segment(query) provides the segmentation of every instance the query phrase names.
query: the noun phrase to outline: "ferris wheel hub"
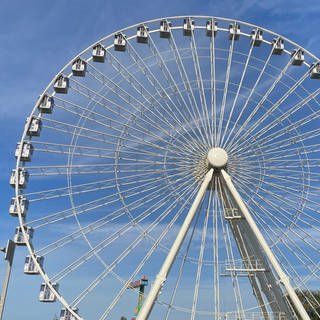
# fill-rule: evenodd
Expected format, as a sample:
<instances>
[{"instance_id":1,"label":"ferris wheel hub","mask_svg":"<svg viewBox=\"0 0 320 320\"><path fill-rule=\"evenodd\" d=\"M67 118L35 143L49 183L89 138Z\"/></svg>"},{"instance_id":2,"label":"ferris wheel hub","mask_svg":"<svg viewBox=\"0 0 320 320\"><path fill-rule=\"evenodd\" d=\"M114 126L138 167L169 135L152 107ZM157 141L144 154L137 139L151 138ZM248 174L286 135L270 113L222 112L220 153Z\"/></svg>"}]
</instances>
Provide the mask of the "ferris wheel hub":
<instances>
[{"instance_id":1,"label":"ferris wheel hub","mask_svg":"<svg viewBox=\"0 0 320 320\"><path fill-rule=\"evenodd\" d=\"M228 161L228 156L227 152L224 149L217 147L209 150L207 157L208 162L211 167L213 168L220 169L226 166Z\"/></svg>"}]
</instances>

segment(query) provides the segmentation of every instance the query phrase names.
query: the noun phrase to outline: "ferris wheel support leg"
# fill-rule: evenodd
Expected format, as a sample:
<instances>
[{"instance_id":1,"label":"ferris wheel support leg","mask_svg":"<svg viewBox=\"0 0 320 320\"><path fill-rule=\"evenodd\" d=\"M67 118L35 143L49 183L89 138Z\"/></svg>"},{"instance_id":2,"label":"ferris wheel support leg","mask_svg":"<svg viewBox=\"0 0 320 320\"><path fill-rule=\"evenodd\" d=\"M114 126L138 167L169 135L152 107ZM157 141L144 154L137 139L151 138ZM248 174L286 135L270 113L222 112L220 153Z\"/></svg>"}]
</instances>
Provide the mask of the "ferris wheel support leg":
<instances>
[{"instance_id":1,"label":"ferris wheel support leg","mask_svg":"<svg viewBox=\"0 0 320 320\"><path fill-rule=\"evenodd\" d=\"M193 203L186 217L174 242L150 290L149 294L148 294L136 319L137 320L147 320L151 312L156 299L157 299L158 295L166 280L168 274L182 244L192 222L197 210L201 204L208 187L212 179L213 173L213 169L210 169L206 175L195 198Z\"/></svg>"},{"instance_id":2,"label":"ferris wheel support leg","mask_svg":"<svg viewBox=\"0 0 320 320\"><path fill-rule=\"evenodd\" d=\"M302 320L311 320L297 295L295 291L291 285L289 279L282 269L276 258L263 236L242 199L240 195L233 184L231 179L229 175L223 170L221 170L221 177L223 181L229 192L230 192L239 208L239 209L249 225L255 236L260 246L266 255L277 274L281 283L282 283L286 290L293 304L295 309L298 313Z\"/></svg>"}]
</instances>

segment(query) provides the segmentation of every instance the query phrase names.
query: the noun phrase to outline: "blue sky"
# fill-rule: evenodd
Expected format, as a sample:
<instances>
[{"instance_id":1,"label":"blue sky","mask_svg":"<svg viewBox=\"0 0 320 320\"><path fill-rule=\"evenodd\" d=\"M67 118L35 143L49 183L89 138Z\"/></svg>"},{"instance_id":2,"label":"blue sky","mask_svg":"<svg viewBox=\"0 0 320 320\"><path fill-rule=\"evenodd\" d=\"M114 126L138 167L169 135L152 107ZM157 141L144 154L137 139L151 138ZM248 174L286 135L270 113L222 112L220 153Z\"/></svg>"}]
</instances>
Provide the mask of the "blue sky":
<instances>
[{"instance_id":1,"label":"blue sky","mask_svg":"<svg viewBox=\"0 0 320 320\"><path fill-rule=\"evenodd\" d=\"M320 56L319 25L320 2L316 0L270 0L266 1L244 0L227 0L221 1L199 0L142 1L62 0L31 0L27 1L1 0L0 23L0 123L1 130L0 143L1 150L0 175L1 196L0 209L0 246L4 246L8 238L12 237L17 221L8 215L8 207L13 191L8 183L10 171L15 166L14 153L16 143L20 138L26 118L31 111L38 96L59 70L82 50L104 36L124 27L150 19L178 15L208 15L238 19L258 25L283 35L296 42L316 55ZM48 319L60 309L57 305L48 306L39 304L35 295L39 287L39 279L26 279L22 272L25 249L18 247L10 285L4 319L9 320L22 319ZM0 276L4 275L4 264L0 263ZM23 301L19 300L22 291L31 293L23 295Z\"/></svg>"}]
</instances>

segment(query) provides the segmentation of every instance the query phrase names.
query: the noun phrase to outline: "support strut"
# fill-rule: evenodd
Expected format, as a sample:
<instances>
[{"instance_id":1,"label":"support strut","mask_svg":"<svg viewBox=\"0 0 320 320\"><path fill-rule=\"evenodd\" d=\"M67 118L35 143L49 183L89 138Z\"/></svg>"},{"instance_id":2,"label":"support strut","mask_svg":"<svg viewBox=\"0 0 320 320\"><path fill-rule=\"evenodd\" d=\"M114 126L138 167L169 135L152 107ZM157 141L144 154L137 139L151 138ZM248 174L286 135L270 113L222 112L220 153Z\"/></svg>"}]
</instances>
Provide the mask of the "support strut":
<instances>
[{"instance_id":1,"label":"support strut","mask_svg":"<svg viewBox=\"0 0 320 320\"><path fill-rule=\"evenodd\" d=\"M203 181L191 207L170 250L159 272L143 305L136 319L137 320L146 320L148 319L159 293L166 280L168 274L183 242L191 224L195 215L197 210L201 204L208 187L212 179L214 169L210 169L205 176Z\"/></svg>"},{"instance_id":2,"label":"support strut","mask_svg":"<svg viewBox=\"0 0 320 320\"><path fill-rule=\"evenodd\" d=\"M302 320L311 320L297 295L295 291L291 285L289 279L282 269L276 258L263 236L252 217L250 213L242 199L240 195L237 191L231 180L230 176L222 168L220 175L224 184L232 196L235 202L238 206L243 216L246 220L248 224L256 238L256 239L278 276L280 281L285 288L293 304L295 309L298 313Z\"/></svg>"}]
</instances>

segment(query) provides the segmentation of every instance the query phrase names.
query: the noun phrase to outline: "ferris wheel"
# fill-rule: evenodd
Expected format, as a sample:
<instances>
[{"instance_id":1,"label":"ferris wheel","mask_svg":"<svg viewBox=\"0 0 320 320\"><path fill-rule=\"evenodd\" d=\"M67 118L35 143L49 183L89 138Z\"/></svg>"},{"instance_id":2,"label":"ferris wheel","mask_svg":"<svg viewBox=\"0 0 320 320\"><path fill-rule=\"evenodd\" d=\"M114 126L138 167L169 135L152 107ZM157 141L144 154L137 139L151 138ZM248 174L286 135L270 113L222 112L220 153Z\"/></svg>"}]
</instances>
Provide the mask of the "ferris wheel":
<instances>
[{"instance_id":1,"label":"ferris wheel","mask_svg":"<svg viewBox=\"0 0 320 320\"><path fill-rule=\"evenodd\" d=\"M320 317L319 301L314 294L320 279L320 223L319 214L320 166L320 121L319 94L320 64L315 56L295 43L273 32L248 23L223 18L196 16L165 18L139 23L107 36L81 52L56 75L39 98L27 119L23 134L16 148L16 166L9 181L16 191L8 211L19 220L14 241L28 248L24 269L25 274L39 274L40 301L49 302L59 301L62 305L60 319L115 319L135 317L139 320L156 319L279 319L310 319L307 310Z\"/></svg>"}]
</instances>

